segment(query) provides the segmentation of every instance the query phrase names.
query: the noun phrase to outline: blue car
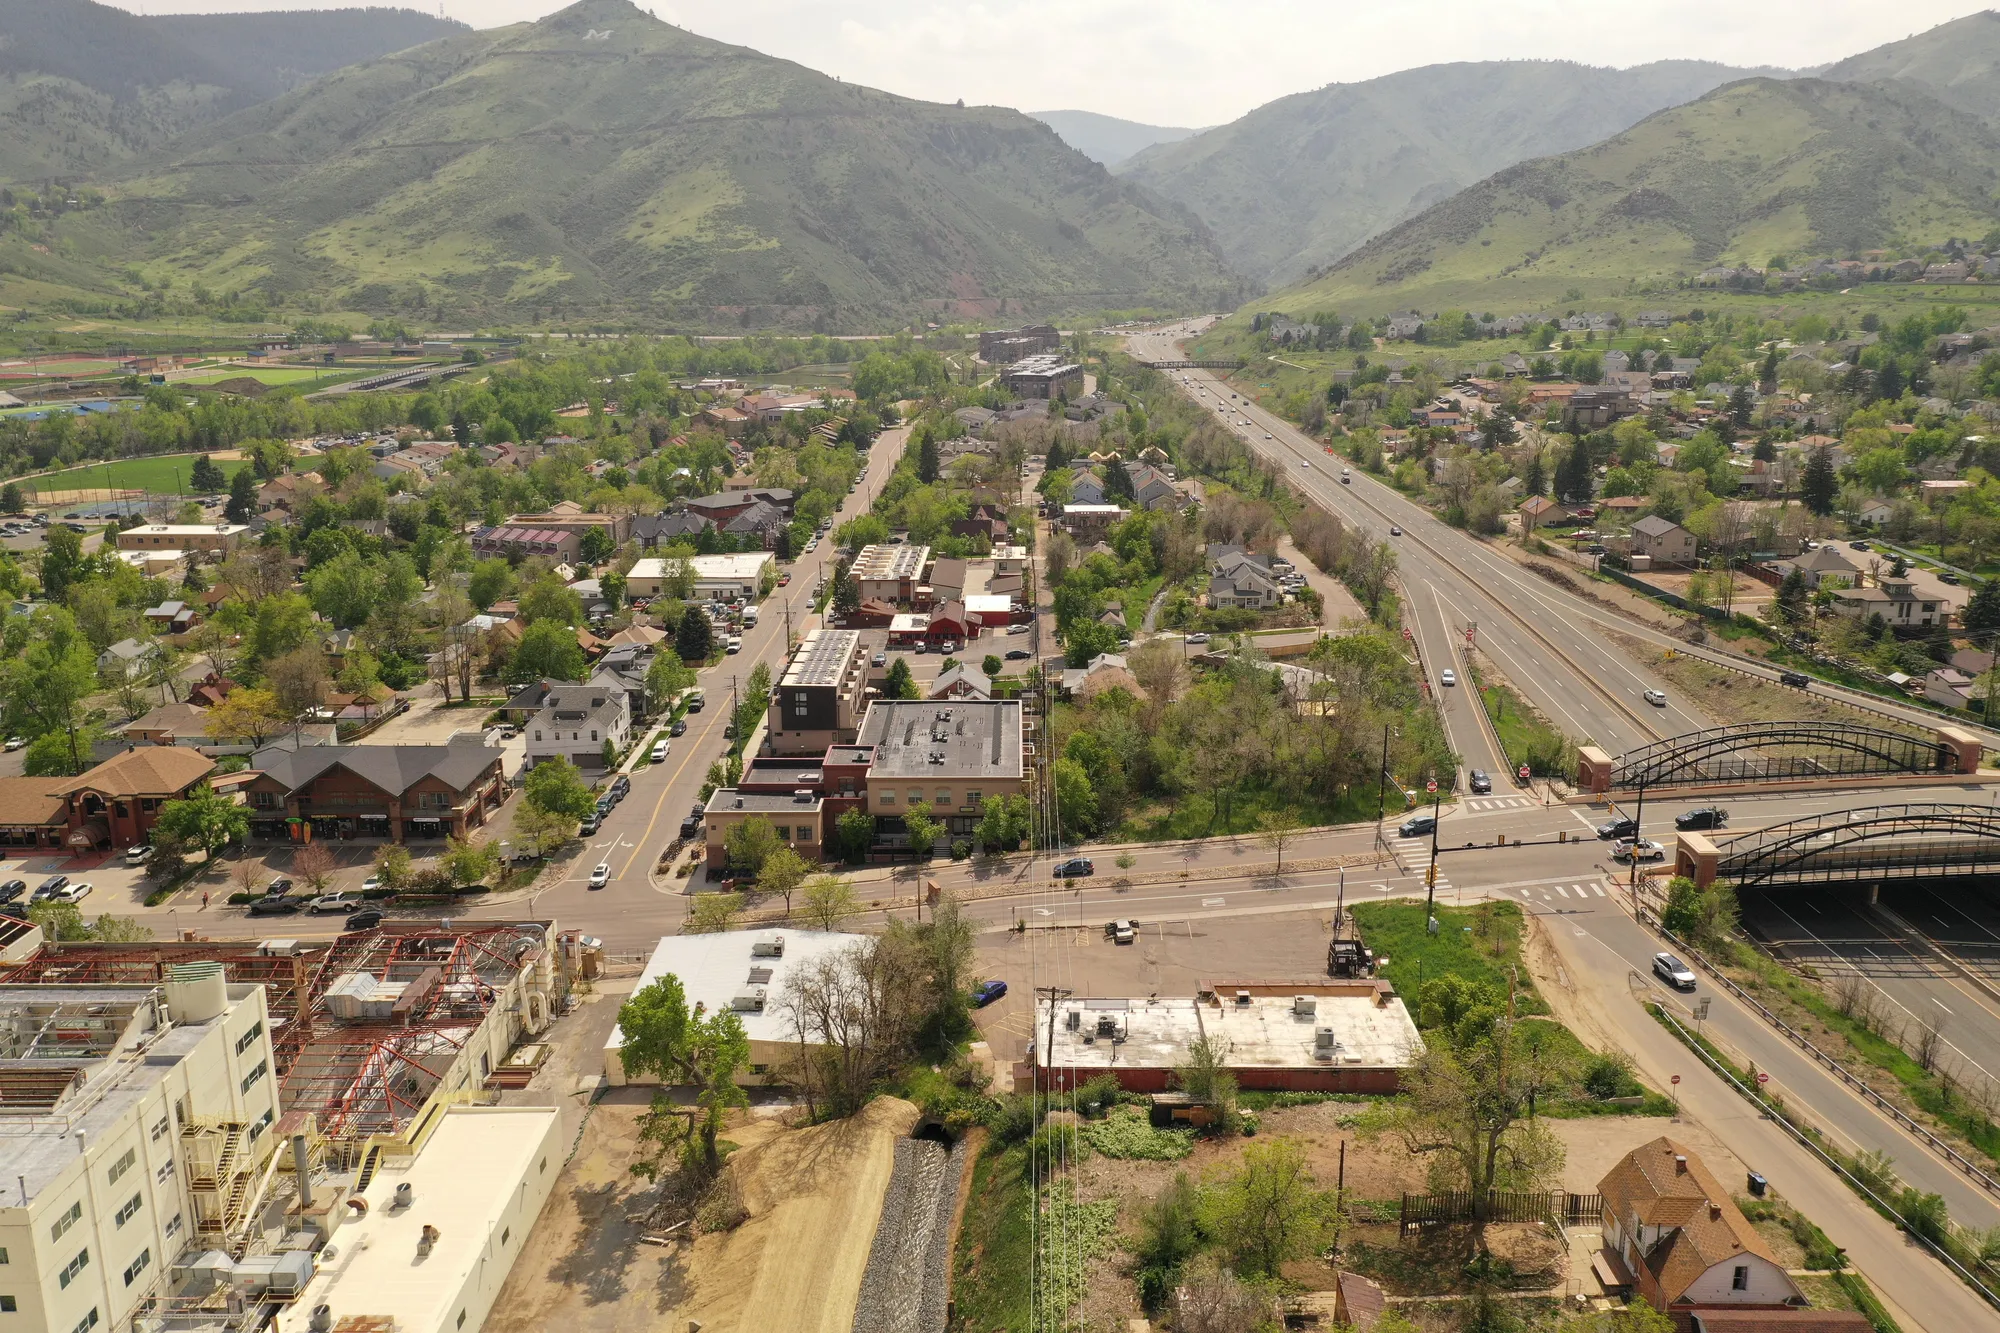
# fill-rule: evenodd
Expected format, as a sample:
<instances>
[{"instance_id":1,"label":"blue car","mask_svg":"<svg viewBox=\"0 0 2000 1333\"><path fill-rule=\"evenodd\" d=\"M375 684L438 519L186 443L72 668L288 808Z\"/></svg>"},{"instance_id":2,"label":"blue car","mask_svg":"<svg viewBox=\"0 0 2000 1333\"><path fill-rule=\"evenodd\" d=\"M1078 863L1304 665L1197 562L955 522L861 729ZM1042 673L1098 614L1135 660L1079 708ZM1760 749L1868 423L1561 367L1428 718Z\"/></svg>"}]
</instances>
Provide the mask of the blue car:
<instances>
[{"instance_id":1,"label":"blue car","mask_svg":"<svg viewBox=\"0 0 2000 1333\"><path fill-rule=\"evenodd\" d=\"M972 1001L975 1008L984 1007L1005 996L1008 990L1007 983L1000 980L989 980L979 984L972 993Z\"/></svg>"}]
</instances>

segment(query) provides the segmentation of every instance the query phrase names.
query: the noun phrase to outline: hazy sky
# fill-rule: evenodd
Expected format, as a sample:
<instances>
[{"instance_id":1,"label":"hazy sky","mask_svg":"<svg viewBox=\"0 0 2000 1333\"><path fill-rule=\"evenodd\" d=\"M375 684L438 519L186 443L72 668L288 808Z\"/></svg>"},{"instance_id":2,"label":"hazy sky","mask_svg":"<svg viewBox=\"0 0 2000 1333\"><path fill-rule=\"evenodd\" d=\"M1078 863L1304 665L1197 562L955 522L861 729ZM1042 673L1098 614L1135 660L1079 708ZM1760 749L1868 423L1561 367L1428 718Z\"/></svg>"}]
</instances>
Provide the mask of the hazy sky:
<instances>
[{"instance_id":1,"label":"hazy sky","mask_svg":"<svg viewBox=\"0 0 2000 1333\"><path fill-rule=\"evenodd\" d=\"M1979 9L1979 0L1905 0L1892 6L1869 0L1675 0L1668 4L1608 0L1247 0L737 0L637 0L663 20L875 87L922 98L1008 105L1024 110L1085 109L1165 125L1214 125L1287 93L1440 61L1555 57L1620 67L1670 57L1795 67L1826 63ZM568 0L441 0L446 15L482 27L541 17L564 7ZM124 8L151 13L332 8L341 0L112 0ZM437 12L440 0L419 0L412 7Z\"/></svg>"}]
</instances>

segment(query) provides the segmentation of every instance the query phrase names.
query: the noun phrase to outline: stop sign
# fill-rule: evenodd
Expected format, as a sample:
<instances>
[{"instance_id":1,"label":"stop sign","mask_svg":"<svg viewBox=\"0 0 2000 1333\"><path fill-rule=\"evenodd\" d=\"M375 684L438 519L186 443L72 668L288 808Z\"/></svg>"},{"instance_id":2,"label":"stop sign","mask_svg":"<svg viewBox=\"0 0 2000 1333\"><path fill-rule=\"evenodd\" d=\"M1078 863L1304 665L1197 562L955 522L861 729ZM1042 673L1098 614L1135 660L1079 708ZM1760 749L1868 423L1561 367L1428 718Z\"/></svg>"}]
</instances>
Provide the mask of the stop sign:
<instances>
[{"instance_id":1,"label":"stop sign","mask_svg":"<svg viewBox=\"0 0 2000 1333\"><path fill-rule=\"evenodd\" d=\"M1681 1081L1681 1076L1677 1074L1671 1075L1671 1083L1674 1085L1678 1085Z\"/></svg>"},{"instance_id":2,"label":"stop sign","mask_svg":"<svg viewBox=\"0 0 2000 1333\"><path fill-rule=\"evenodd\" d=\"M1426 789L1427 793L1436 793L1438 789L1438 785L1435 779L1427 780Z\"/></svg>"},{"instance_id":3,"label":"stop sign","mask_svg":"<svg viewBox=\"0 0 2000 1333\"><path fill-rule=\"evenodd\" d=\"M1519 767L1518 772L1519 777L1523 780L1527 780L1530 776L1530 770L1528 766L1524 764Z\"/></svg>"},{"instance_id":4,"label":"stop sign","mask_svg":"<svg viewBox=\"0 0 2000 1333\"><path fill-rule=\"evenodd\" d=\"M1757 1080L1760 1085L1768 1083L1770 1075L1766 1072L1760 1071L1757 1075Z\"/></svg>"}]
</instances>

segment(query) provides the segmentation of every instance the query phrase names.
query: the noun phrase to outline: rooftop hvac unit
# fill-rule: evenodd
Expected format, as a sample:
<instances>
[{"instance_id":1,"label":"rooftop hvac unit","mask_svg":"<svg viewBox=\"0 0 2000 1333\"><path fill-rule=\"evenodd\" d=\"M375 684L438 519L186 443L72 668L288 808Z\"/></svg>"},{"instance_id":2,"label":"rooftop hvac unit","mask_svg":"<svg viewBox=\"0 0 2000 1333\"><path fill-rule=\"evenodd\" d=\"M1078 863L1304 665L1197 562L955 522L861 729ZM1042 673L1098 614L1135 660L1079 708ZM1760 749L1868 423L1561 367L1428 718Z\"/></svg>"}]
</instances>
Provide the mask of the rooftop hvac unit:
<instances>
[{"instance_id":1,"label":"rooftop hvac unit","mask_svg":"<svg viewBox=\"0 0 2000 1333\"><path fill-rule=\"evenodd\" d=\"M1292 1007L1294 1015L1309 1017L1316 1014L1316 997L1311 995L1296 995Z\"/></svg>"},{"instance_id":2,"label":"rooftop hvac unit","mask_svg":"<svg viewBox=\"0 0 2000 1333\"><path fill-rule=\"evenodd\" d=\"M1320 1026L1315 1029L1314 1058L1321 1061L1331 1061L1335 1059L1339 1050L1339 1044L1333 1028L1326 1026Z\"/></svg>"},{"instance_id":3,"label":"rooftop hvac unit","mask_svg":"<svg viewBox=\"0 0 2000 1333\"><path fill-rule=\"evenodd\" d=\"M1096 1035L1100 1037L1114 1037L1117 1033L1117 1023L1115 1018L1107 1013L1098 1017L1096 1025Z\"/></svg>"},{"instance_id":4,"label":"rooftop hvac unit","mask_svg":"<svg viewBox=\"0 0 2000 1333\"><path fill-rule=\"evenodd\" d=\"M780 934L761 935L752 942L751 957L761 957L782 958L784 951L784 936Z\"/></svg>"},{"instance_id":5,"label":"rooftop hvac unit","mask_svg":"<svg viewBox=\"0 0 2000 1333\"><path fill-rule=\"evenodd\" d=\"M1071 1031L1077 1031L1081 1025L1081 1012L1075 1009L1071 1009L1065 1013L1065 1027Z\"/></svg>"},{"instance_id":6,"label":"rooftop hvac unit","mask_svg":"<svg viewBox=\"0 0 2000 1333\"><path fill-rule=\"evenodd\" d=\"M758 986L749 988L733 997L731 1003L731 1009L741 1012L762 1012L765 1008L768 991L768 987Z\"/></svg>"},{"instance_id":7,"label":"rooftop hvac unit","mask_svg":"<svg viewBox=\"0 0 2000 1333\"><path fill-rule=\"evenodd\" d=\"M1240 989L1235 992L1235 1003L1239 1006L1249 1006L1252 1002L1252 997L1250 992L1244 989Z\"/></svg>"}]
</instances>

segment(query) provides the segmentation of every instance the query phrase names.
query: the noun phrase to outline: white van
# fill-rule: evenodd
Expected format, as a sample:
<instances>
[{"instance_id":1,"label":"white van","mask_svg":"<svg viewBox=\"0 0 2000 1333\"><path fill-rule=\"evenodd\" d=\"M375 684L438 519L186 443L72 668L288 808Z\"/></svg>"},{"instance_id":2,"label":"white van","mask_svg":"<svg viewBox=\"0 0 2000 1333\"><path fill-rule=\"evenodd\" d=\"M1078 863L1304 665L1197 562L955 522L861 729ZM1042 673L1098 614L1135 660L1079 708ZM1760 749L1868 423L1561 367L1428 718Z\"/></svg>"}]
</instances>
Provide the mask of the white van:
<instances>
[{"instance_id":1,"label":"white van","mask_svg":"<svg viewBox=\"0 0 2000 1333\"><path fill-rule=\"evenodd\" d=\"M758 622L758 609L753 606L743 608L742 615L744 623L748 626L754 627Z\"/></svg>"}]
</instances>

